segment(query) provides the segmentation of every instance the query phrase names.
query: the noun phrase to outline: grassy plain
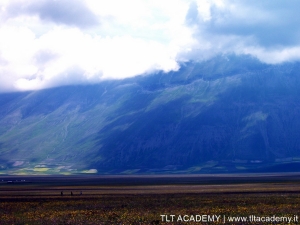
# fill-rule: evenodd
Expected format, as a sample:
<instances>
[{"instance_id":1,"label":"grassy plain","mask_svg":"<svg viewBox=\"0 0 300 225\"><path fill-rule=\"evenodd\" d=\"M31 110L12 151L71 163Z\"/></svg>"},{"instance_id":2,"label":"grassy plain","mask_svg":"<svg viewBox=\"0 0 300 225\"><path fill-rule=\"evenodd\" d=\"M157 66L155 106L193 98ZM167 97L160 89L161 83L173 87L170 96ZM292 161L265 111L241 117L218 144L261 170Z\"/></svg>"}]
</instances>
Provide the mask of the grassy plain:
<instances>
[{"instance_id":1,"label":"grassy plain","mask_svg":"<svg viewBox=\"0 0 300 225\"><path fill-rule=\"evenodd\" d=\"M76 178L68 182L68 178L52 180L47 178L34 178L32 182L11 182L14 178L6 178L0 185L0 224L132 224L224 224L222 220L209 223L205 222L163 221L161 215L169 215L168 221L171 215L175 215L175 220L181 215L188 215L188 219L196 215L219 215L223 217L236 216L244 216L248 219L250 215L263 216L291 217L300 216L300 184L298 176L288 177L282 175L282 179L267 177L256 182L247 182L242 179L227 178L227 182L218 182L218 177L213 178L211 182L199 182L204 179L194 179L195 183L170 182L153 183L153 180L158 180L163 177L154 178L150 183L138 182L139 178L134 178L128 182L120 182L121 178L114 178L111 182L92 179L90 183L84 179ZM233 222L225 221L226 224L288 224L284 222L271 223L249 221L245 222ZM293 220L290 224L300 224ZM169 181L166 176L164 180ZM207 176L204 180L209 180ZM60 195L63 190L63 196Z\"/></svg>"}]
</instances>

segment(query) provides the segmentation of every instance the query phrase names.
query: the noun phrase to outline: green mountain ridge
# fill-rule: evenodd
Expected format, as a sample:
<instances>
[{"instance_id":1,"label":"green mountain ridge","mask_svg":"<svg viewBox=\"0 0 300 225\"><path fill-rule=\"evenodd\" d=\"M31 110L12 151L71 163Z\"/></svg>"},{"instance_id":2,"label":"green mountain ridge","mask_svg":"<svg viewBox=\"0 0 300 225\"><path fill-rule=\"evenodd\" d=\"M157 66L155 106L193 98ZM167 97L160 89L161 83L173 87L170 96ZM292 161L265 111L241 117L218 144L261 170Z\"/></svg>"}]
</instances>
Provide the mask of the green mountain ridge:
<instances>
[{"instance_id":1,"label":"green mountain ridge","mask_svg":"<svg viewBox=\"0 0 300 225\"><path fill-rule=\"evenodd\" d=\"M159 73L122 80L108 81L93 85L70 86L27 92L0 94L0 174L33 174L112 173L208 173L272 171L298 171L300 159L300 133L298 128L300 124L300 100L299 90L300 82L300 63L289 63L278 65L266 65L249 56L230 56L217 57L203 62L189 62L182 65L179 71L167 73Z\"/></svg>"}]
</instances>

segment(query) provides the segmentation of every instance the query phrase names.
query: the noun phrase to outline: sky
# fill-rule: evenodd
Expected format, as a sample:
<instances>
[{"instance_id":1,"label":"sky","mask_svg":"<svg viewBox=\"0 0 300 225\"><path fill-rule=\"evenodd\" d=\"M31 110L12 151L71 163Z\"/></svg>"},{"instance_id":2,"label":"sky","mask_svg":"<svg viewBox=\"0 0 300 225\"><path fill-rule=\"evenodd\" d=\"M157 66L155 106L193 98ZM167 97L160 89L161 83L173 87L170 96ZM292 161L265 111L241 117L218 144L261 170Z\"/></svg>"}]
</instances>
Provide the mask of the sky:
<instances>
[{"instance_id":1,"label":"sky","mask_svg":"<svg viewBox=\"0 0 300 225\"><path fill-rule=\"evenodd\" d=\"M300 1L296 0L281 1L273 0L124 0L0 0L0 92L36 90L64 85L97 83L107 79L122 79L139 75L145 75L159 71L169 72L178 70L181 64L190 60L202 61L221 54L249 54L268 64L275 64L300 60L300 28L298 24L299 18Z\"/></svg>"}]
</instances>

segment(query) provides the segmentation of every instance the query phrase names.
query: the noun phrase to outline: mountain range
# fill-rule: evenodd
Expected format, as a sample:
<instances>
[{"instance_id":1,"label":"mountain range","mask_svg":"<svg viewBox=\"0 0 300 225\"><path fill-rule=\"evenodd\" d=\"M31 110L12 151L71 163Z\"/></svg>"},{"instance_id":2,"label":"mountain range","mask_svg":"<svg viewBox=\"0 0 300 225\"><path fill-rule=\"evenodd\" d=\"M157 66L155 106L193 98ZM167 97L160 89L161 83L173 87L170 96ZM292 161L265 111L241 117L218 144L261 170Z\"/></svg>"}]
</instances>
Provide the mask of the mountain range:
<instances>
[{"instance_id":1,"label":"mountain range","mask_svg":"<svg viewBox=\"0 0 300 225\"><path fill-rule=\"evenodd\" d=\"M62 174L93 173L104 174L208 173L275 172L291 172L300 171L300 62L293 62L273 65L263 63L251 56L221 55L205 61L181 63L179 70L167 73L159 72L121 80L107 80L97 84L58 87L35 91L7 93L0 93L0 174Z\"/></svg>"}]
</instances>

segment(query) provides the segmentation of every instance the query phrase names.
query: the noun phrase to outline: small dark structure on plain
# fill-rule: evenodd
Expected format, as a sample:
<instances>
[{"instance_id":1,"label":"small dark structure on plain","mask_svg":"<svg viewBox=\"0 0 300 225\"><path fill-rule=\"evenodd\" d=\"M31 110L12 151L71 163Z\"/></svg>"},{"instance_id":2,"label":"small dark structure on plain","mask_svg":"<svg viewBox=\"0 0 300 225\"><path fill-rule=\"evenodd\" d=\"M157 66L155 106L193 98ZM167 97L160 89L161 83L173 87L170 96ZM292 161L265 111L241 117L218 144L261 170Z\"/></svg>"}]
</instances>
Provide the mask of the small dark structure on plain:
<instances>
[{"instance_id":1,"label":"small dark structure on plain","mask_svg":"<svg viewBox=\"0 0 300 225\"><path fill-rule=\"evenodd\" d=\"M63 196L63 191L61 191L61 196Z\"/></svg>"},{"instance_id":2,"label":"small dark structure on plain","mask_svg":"<svg viewBox=\"0 0 300 225\"><path fill-rule=\"evenodd\" d=\"M71 196L73 196L73 192L71 190Z\"/></svg>"},{"instance_id":3,"label":"small dark structure on plain","mask_svg":"<svg viewBox=\"0 0 300 225\"><path fill-rule=\"evenodd\" d=\"M82 195L82 191L80 191L80 195Z\"/></svg>"}]
</instances>

